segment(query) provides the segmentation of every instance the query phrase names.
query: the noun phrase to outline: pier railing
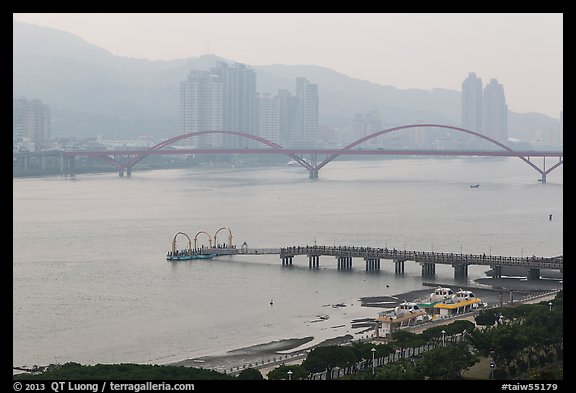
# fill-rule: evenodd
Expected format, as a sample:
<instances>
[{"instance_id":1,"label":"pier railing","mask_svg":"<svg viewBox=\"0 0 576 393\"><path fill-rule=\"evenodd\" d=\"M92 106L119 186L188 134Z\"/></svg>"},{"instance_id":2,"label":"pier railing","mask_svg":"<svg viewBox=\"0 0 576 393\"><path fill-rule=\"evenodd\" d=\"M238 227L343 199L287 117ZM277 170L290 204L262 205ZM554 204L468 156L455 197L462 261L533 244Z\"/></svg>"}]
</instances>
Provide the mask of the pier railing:
<instances>
[{"instance_id":1,"label":"pier railing","mask_svg":"<svg viewBox=\"0 0 576 393\"><path fill-rule=\"evenodd\" d=\"M465 270L468 265L483 265L497 268L506 267L520 267L530 269L549 269L563 271L563 256L548 257L526 256L504 256L480 254L470 254L451 252L417 251L413 250L398 250L394 248L387 248L347 246L339 246L307 245L276 248L221 247L203 248L202 253L210 252L219 256L232 255L277 255L282 259L283 263L292 264L292 259L296 256L306 256L312 259L311 266L318 268L320 256L331 256L339 260L339 268L352 269L352 258L361 258L367 261L367 270L380 270L380 259L391 260L397 264L397 272L402 273L404 269L402 264L406 261L413 261L419 263L425 267L423 272L434 274L434 269L430 267L436 264L450 265L456 268L465 268L458 270L458 275L466 275Z\"/></svg>"}]
</instances>

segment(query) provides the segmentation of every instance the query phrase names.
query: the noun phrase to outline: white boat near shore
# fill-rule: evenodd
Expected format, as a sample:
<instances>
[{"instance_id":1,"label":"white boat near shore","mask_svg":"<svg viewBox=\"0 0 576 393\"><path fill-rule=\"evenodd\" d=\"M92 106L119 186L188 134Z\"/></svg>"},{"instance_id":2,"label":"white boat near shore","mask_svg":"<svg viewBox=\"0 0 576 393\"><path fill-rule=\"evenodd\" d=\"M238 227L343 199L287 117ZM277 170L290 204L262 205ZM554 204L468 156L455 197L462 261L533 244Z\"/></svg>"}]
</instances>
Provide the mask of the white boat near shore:
<instances>
[{"instance_id":1,"label":"white boat near shore","mask_svg":"<svg viewBox=\"0 0 576 393\"><path fill-rule=\"evenodd\" d=\"M439 287L427 297L410 302L404 302L397 306L393 311L381 312L376 320L381 322L383 332L386 334L398 329L406 327L414 326L439 319L443 319L471 312L487 305L471 291L461 289L455 292L450 288L446 287Z\"/></svg>"}]
</instances>

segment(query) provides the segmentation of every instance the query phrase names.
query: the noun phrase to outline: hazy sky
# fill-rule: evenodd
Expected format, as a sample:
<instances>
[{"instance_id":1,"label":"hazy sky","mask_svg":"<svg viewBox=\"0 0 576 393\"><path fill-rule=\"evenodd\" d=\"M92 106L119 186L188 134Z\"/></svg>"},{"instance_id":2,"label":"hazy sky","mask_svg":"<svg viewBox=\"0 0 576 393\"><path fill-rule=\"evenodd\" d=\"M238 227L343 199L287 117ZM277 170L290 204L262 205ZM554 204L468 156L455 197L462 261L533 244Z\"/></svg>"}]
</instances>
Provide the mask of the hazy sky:
<instances>
[{"instance_id":1,"label":"hazy sky","mask_svg":"<svg viewBox=\"0 0 576 393\"><path fill-rule=\"evenodd\" d=\"M557 117L563 108L563 13L444 14L330 13L254 13L192 14L151 13L145 14L45 13L41 14L13 14L16 20L59 29L78 35L88 42L123 56L153 59L165 59L195 57L210 53L235 61L251 65L280 64L303 64L324 66L357 78L400 88L415 88L424 89L441 88L461 90L461 84L470 72L476 72L485 86L493 77L503 84L509 109L521 113L534 111Z\"/></svg>"}]
</instances>

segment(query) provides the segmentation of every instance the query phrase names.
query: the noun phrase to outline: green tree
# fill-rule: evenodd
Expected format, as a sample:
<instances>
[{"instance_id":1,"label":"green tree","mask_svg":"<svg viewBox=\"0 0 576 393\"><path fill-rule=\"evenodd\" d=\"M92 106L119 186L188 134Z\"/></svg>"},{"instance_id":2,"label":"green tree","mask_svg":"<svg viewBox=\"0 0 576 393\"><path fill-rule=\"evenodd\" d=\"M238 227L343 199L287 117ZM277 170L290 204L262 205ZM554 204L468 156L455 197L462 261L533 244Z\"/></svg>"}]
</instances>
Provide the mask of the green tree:
<instances>
[{"instance_id":1,"label":"green tree","mask_svg":"<svg viewBox=\"0 0 576 393\"><path fill-rule=\"evenodd\" d=\"M547 365L554 364L563 358L563 296L561 291L550 304L546 301L535 304L526 304L494 310L494 315L503 315L503 323L472 332L469 336L469 342L481 353L485 356L490 356L495 361L495 377L500 378L512 378L520 376L530 375L535 368L543 367L545 374L556 374L552 370L562 370L557 365L553 365L548 368L544 368Z\"/></svg>"},{"instance_id":2,"label":"green tree","mask_svg":"<svg viewBox=\"0 0 576 393\"><path fill-rule=\"evenodd\" d=\"M394 342L394 347L399 348L418 347L424 344L425 340L421 334L415 334L411 332L404 330L397 330L392 333L391 337Z\"/></svg>"},{"instance_id":3,"label":"green tree","mask_svg":"<svg viewBox=\"0 0 576 393\"><path fill-rule=\"evenodd\" d=\"M302 365L282 365L272 370L266 375L269 380L288 380L288 371L292 372L290 379L295 380L299 380L304 379L308 377L309 373Z\"/></svg>"},{"instance_id":4,"label":"green tree","mask_svg":"<svg viewBox=\"0 0 576 393\"><path fill-rule=\"evenodd\" d=\"M535 368L531 369L528 373L528 380L563 380L563 368L559 367L556 365L547 365L547 366Z\"/></svg>"},{"instance_id":5,"label":"green tree","mask_svg":"<svg viewBox=\"0 0 576 393\"><path fill-rule=\"evenodd\" d=\"M352 348L356 355L356 360L360 361L363 359L372 359L372 347L376 350L374 353L374 358L381 358L387 356L395 351L394 346L390 344L379 344L362 342L352 343Z\"/></svg>"},{"instance_id":6,"label":"green tree","mask_svg":"<svg viewBox=\"0 0 576 393\"><path fill-rule=\"evenodd\" d=\"M466 344L462 343L457 345L437 348L431 351L425 352L417 362L416 367L417 373L423 378L427 377L430 379L461 379L461 372L478 362L478 358L470 352Z\"/></svg>"},{"instance_id":7,"label":"green tree","mask_svg":"<svg viewBox=\"0 0 576 393\"><path fill-rule=\"evenodd\" d=\"M475 325L473 322L466 320L456 320L446 326L446 331L448 335L453 335L463 333L464 331L469 332L473 331L475 329Z\"/></svg>"},{"instance_id":8,"label":"green tree","mask_svg":"<svg viewBox=\"0 0 576 393\"><path fill-rule=\"evenodd\" d=\"M14 376L14 379L21 379L34 380L38 379L51 380L202 380L225 379L234 379L233 377L216 371L199 368L176 366L145 365L137 364L111 364L83 365L72 362L59 365L50 365L42 374L28 375L21 374Z\"/></svg>"},{"instance_id":9,"label":"green tree","mask_svg":"<svg viewBox=\"0 0 576 393\"><path fill-rule=\"evenodd\" d=\"M424 378L420 375L412 362L406 359L403 359L397 362L387 364L379 369L373 379L382 380L419 380Z\"/></svg>"},{"instance_id":10,"label":"green tree","mask_svg":"<svg viewBox=\"0 0 576 393\"><path fill-rule=\"evenodd\" d=\"M261 373L258 369L252 368L248 368L244 369L238 374L237 379L242 380L262 380L264 379Z\"/></svg>"},{"instance_id":11,"label":"green tree","mask_svg":"<svg viewBox=\"0 0 576 393\"><path fill-rule=\"evenodd\" d=\"M500 308L495 308L497 309L481 310L479 313L475 318L475 321L477 325L486 326L491 326L495 324L500 314Z\"/></svg>"},{"instance_id":12,"label":"green tree","mask_svg":"<svg viewBox=\"0 0 576 393\"><path fill-rule=\"evenodd\" d=\"M330 370L335 367L347 367L353 364L357 361L356 355L353 349L349 346L322 346L314 349L308 354L302 365L308 372L312 373L321 372L326 370ZM328 373L328 378L330 378L330 373Z\"/></svg>"}]
</instances>

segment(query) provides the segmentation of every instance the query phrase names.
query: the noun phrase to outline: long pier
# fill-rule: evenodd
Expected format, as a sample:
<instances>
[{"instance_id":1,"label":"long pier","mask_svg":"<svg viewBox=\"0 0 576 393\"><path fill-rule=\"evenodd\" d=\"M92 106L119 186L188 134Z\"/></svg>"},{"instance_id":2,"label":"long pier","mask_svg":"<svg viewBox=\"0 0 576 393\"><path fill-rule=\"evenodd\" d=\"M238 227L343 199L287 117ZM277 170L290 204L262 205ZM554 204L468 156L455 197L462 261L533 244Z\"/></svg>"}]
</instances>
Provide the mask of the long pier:
<instances>
[{"instance_id":1,"label":"long pier","mask_svg":"<svg viewBox=\"0 0 576 393\"><path fill-rule=\"evenodd\" d=\"M450 265L454 268L454 278L467 278L469 265L479 265L490 266L493 270L493 277L498 278L502 276L502 267L519 267L528 269L528 279L535 280L540 279L540 269L549 269L563 271L563 255L552 257L528 257L500 256L481 254L468 254L447 252L410 251L385 248L368 247L307 245L308 246L294 246L278 248L248 248L244 246L238 249L234 247L213 248L209 251L219 255L279 255L283 266L291 266L295 256L307 256L309 269L319 269L320 257L333 257L336 261L338 270L347 271L352 270L354 259L363 259L366 271L381 271L381 260L394 262L395 274L403 274L405 262L410 261L418 263L422 266L422 275L426 277L434 277L436 264Z\"/></svg>"}]
</instances>

